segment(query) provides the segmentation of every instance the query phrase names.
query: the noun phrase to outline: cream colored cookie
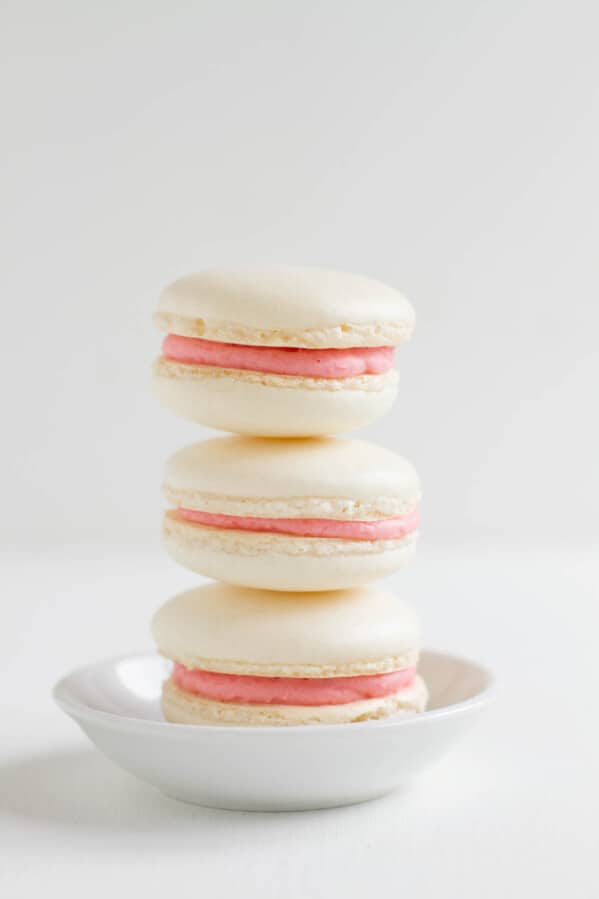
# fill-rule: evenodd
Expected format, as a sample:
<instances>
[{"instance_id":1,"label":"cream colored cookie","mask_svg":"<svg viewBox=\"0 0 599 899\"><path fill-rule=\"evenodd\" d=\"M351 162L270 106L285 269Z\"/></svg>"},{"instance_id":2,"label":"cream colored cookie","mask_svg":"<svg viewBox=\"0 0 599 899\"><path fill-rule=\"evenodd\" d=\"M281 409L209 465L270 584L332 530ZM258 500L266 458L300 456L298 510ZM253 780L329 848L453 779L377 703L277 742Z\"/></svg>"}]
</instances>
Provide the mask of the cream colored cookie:
<instances>
[{"instance_id":1,"label":"cream colored cookie","mask_svg":"<svg viewBox=\"0 0 599 899\"><path fill-rule=\"evenodd\" d=\"M377 587L366 587L337 591L303 594L249 589L224 583L211 583L177 595L158 610L152 621L152 632L161 654L187 667L230 674L243 674L272 677L332 677L378 674L416 665L420 641L419 623L414 611L390 592Z\"/></svg>"},{"instance_id":2,"label":"cream colored cookie","mask_svg":"<svg viewBox=\"0 0 599 899\"><path fill-rule=\"evenodd\" d=\"M163 488L172 508L165 514L163 531L166 548L177 562L201 574L242 585L264 589L305 591L339 589L370 582L394 572L412 557L416 545L420 483L413 466L400 456L372 443L328 438L297 440L254 439L229 436L191 445L177 452L167 463Z\"/></svg>"},{"instance_id":3,"label":"cream colored cookie","mask_svg":"<svg viewBox=\"0 0 599 899\"><path fill-rule=\"evenodd\" d=\"M332 540L328 538L302 538L228 531L180 521L166 513L163 525L163 543L172 558L179 564L199 574L237 584L278 591L295 590L311 591L334 590L365 584L392 574L411 560L416 548L417 532L395 541L370 541Z\"/></svg>"},{"instance_id":4,"label":"cream colored cookie","mask_svg":"<svg viewBox=\"0 0 599 899\"><path fill-rule=\"evenodd\" d=\"M166 720L178 723L224 725L259 725L339 724L423 711L427 697L426 686L416 674L420 643L419 622L413 610L387 591L373 587L311 594L275 593L214 582L177 595L156 612L151 630L160 652L174 663L171 676L163 685L162 706Z\"/></svg>"},{"instance_id":5,"label":"cream colored cookie","mask_svg":"<svg viewBox=\"0 0 599 899\"><path fill-rule=\"evenodd\" d=\"M167 287L160 298L156 321L163 330L187 336L247 345L280 346L315 348L342 348L360 346L396 345L408 339L413 331L415 319L413 308L400 292L378 281L353 274L312 267L271 265L267 266L244 266L208 270L183 277Z\"/></svg>"},{"instance_id":6,"label":"cream colored cookie","mask_svg":"<svg viewBox=\"0 0 599 899\"><path fill-rule=\"evenodd\" d=\"M249 267L209 270L181 278L163 291L155 318L158 325L172 337L187 338L189 343L233 344L236 348L299 349L312 352L362 350L366 348L392 347L410 338L414 325L414 313L409 303L399 292L379 282L346 273L310 268L285 266ZM153 382L159 402L179 416L214 428L252 435L290 437L337 433L359 428L388 412L397 394L398 374L394 368L353 375L324 375L310 367L295 374L286 370L275 372L255 360L248 367L236 356L234 362L215 361L199 363L166 350L154 365Z\"/></svg>"},{"instance_id":7,"label":"cream colored cookie","mask_svg":"<svg viewBox=\"0 0 599 899\"><path fill-rule=\"evenodd\" d=\"M417 506L422 496L418 474L412 464L402 456L384 447L364 440L333 438L287 440L238 437L220 437L188 445L172 455L166 464L163 485L165 495L172 505L240 515L260 515L280 517L315 517L351 519L376 519L405 514Z\"/></svg>"},{"instance_id":8,"label":"cream colored cookie","mask_svg":"<svg viewBox=\"0 0 599 899\"><path fill-rule=\"evenodd\" d=\"M333 381L324 379L289 377L244 371L179 364L161 357L154 363L153 378L154 392L161 405L185 419L219 430L270 437L300 437L347 432L362 427L383 416L391 409L397 394L399 378L396 369L382 375L370 375Z\"/></svg>"}]
</instances>

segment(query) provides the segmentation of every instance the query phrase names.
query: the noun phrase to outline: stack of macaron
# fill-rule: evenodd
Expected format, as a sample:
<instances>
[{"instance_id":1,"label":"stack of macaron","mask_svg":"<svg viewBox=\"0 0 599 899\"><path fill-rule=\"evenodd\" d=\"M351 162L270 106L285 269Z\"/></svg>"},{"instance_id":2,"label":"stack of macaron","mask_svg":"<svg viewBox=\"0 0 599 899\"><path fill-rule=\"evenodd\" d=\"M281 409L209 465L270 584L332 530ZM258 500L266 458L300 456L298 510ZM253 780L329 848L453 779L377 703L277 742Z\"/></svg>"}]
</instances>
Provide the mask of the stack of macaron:
<instances>
[{"instance_id":1,"label":"stack of macaron","mask_svg":"<svg viewBox=\"0 0 599 899\"><path fill-rule=\"evenodd\" d=\"M411 306L400 293L374 280L320 269L272 266L210 270L180 279L163 292L155 320L167 332L154 371L154 385L161 403L179 415L203 425L234 432L179 449L167 463L164 484L168 507L163 521L166 550L182 565L215 581L172 598L153 618L153 632L160 652L174 663L163 688L162 707L167 721L186 724L283 725L350 722L423 711L428 696L418 673L419 632L416 614L389 592L370 583L399 569L413 554L418 532L420 487L414 467L398 454L364 441L332 436L372 422L392 406L397 390L394 347L410 337L415 322Z\"/></svg>"}]
</instances>

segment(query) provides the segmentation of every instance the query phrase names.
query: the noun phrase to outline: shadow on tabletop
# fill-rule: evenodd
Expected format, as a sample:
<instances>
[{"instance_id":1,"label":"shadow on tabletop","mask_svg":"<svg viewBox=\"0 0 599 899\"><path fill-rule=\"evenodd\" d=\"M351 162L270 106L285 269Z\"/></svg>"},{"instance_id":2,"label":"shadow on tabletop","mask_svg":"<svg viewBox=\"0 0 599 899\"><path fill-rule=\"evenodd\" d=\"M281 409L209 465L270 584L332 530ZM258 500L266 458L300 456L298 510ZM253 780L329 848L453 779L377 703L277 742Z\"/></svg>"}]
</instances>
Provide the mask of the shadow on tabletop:
<instances>
[{"instance_id":1,"label":"shadow on tabletop","mask_svg":"<svg viewBox=\"0 0 599 899\"><path fill-rule=\"evenodd\" d=\"M163 796L160 792L118 769L100 754L90 749L60 751L26 757L0 765L0 818L15 818L25 820L33 824L75 830L158 832L167 829L187 830L192 823L195 831L205 823L216 837L221 830L230 839L236 820L247 835L244 822L255 817L275 822L282 817L294 817L305 822L315 816L359 813L363 805L348 806L343 808L301 812L240 812L219 810L178 802ZM390 800L390 796L374 801L375 805ZM363 804L372 806L373 802Z\"/></svg>"}]
</instances>

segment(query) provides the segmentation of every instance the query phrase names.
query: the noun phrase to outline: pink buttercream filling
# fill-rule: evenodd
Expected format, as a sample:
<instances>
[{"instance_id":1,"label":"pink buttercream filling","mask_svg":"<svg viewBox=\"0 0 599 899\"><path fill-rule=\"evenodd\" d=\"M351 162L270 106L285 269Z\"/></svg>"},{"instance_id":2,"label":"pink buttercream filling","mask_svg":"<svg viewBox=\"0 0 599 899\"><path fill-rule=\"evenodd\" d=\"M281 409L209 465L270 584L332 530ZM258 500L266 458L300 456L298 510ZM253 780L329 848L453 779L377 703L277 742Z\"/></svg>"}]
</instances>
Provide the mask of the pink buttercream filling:
<instances>
[{"instance_id":1,"label":"pink buttercream filling","mask_svg":"<svg viewBox=\"0 0 599 899\"><path fill-rule=\"evenodd\" d=\"M390 539L399 539L416 530L419 524L419 511L415 509L404 516L371 521L298 518L268 518L219 514L183 508L178 508L177 513L178 517L191 522L217 528L284 534L305 537L320 537L367 541Z\"/></svg>"},{"instance_id":2,"label":"pink buttercream filling","mask_svg":"<svg viewBox=\"0 0 599 899\"><path fill-rule=\"evenodd\" d=\"M177 686L186 691L215 701L228 702L309 706L335 705L391 695L413 684L416 669L412 667L382 674L324 678L305 678L271 677L226 674L196 669L189 669L178 663L174 663L172 677Z\"/></svg>"},{"instance_id":3,"label":"pink buttercream filling","mask_svg":"<svg viewBox=\"0 0 599 899\"><path fill-rule=\"evenodd\" d=\"M164 357L184 364L203 365L287 375L322 378L344 378L367 374L381 374L393 368L394 346L316 349L242 345L212 341L169 333L163 341L162 350Z\"/></svg>"}]
</instances>

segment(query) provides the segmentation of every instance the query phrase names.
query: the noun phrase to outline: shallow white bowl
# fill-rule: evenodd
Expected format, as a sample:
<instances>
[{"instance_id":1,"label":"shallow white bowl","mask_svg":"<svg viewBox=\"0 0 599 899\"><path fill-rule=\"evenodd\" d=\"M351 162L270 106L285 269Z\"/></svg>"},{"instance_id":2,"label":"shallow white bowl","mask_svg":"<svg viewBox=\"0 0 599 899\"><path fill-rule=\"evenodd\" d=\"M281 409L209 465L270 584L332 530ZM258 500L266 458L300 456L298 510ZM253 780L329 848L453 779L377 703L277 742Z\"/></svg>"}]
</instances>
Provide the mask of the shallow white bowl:
<instances>
[{"instance_id":1,"label":"shallow white bowl","mask_svg":"<svg viewBox=\"0 0 599 899\"><path fill-rule=\"evenodd\" d=\"M442 756L453 740L469 727L493 695L493 678L489 671L467 659L428 650L421 655L420 669L430 690L429 710L411 717L350 724L285 727L238 727L181 725L164 722L160 709L161 685L171 665L156 654L131 655L92 664L67 675L55 686L53 695L60 707L75 719L97 748L121 767L175 799L218 808L246 810L300 810L340 806L379 797L407 783L412 777Z\"/></svg>"}]
</instances>

